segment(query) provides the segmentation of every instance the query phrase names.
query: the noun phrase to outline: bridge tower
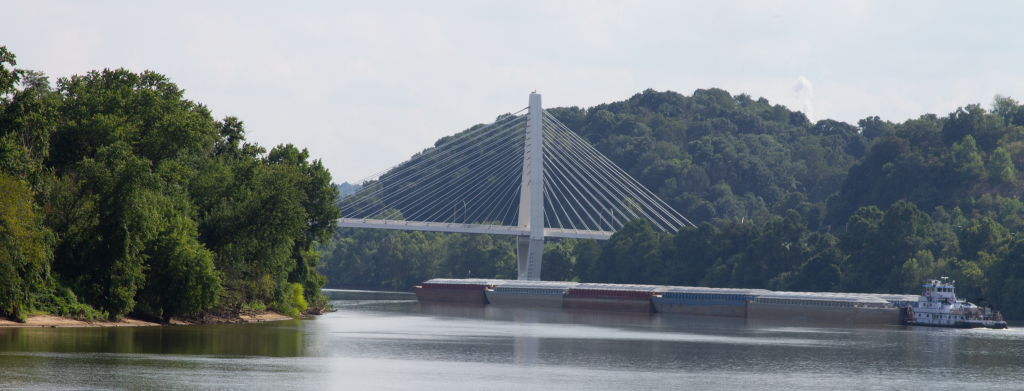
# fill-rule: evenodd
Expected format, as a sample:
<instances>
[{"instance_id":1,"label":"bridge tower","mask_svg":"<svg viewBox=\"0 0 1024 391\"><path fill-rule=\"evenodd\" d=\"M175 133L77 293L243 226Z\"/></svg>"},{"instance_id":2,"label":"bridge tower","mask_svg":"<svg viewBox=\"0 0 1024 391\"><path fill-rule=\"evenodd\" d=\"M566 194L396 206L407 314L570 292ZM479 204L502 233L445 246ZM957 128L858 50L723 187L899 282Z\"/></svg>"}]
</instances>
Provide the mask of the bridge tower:
<instances>
[{"instance_id":1,"label":"bridge tower","mask_svg":"<svg viewBox=\"0 0 1024 391\"><path fill-rule=\"evenodd\" d=\"M543 157L543 113L541 95L536 93L531 93L529 97L529 108L524 151L519 213L519 225L529 234L517 236L517 255L518 279L537 281L541 279L542 259L544 240Z\"/></svg>"}]
</instances>

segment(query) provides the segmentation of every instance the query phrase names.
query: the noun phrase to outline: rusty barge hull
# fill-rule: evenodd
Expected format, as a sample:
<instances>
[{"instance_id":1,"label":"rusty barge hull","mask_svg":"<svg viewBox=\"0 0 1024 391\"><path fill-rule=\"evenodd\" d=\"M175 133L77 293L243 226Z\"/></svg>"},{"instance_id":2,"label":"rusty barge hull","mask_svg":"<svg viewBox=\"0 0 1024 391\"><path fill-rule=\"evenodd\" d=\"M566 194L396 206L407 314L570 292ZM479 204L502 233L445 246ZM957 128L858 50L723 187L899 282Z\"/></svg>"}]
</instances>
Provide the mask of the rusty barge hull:
<instances>
[{"instance_id":1,"label":"rusty barge hull","mask_svg":"<svg viewBox=\"0 0 1024 391\"><path fill-rule=\"evenodd\" d=\"M486 297L484 290L465 290L443 289L431 289L420 286L416 286L414 290L417 297L418 301L425 302L453 303L470 304L479 304L484 305L489 303Z\"/></svg>"}]
</instances>

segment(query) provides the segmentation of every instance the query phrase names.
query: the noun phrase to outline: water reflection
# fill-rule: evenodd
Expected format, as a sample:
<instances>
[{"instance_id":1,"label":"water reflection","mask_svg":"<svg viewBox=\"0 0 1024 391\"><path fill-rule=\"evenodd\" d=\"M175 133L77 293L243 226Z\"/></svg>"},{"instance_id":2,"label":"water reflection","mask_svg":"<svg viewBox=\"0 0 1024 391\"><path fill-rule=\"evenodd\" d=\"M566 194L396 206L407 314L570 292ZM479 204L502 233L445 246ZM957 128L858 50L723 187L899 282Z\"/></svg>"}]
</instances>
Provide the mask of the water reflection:
<instances>
[{"instance_id":1,"label":"water reflection","mask_svg":"<svg viewBox=\"0 0 1024 391\"><path fill-rule=\"evenodd\" d=\"M539 352L539 339L530 333L528 328L521 327L515 336L514 348L515 363L519 365L533 365L537 363ZM522 309L512 310L514 322L518 324L531 323L539 323L541 312ZM492 310L498 307L493 307Z\"/></svg>"},{"instance_id":2,"label":"water reflection","mask_svg":"<svg viewBox=\"0 0 1024 391\"><path fill-rule=\"evenodd\" d=\"M325 291L339 311L310 319L259 324L145 328L0 329L0 388L133 388L241 389L318 388L393 389L654 389L677 388L730 389L1017 389L1024 381L1024 334L1014 325L1012 330L958 330L886 326L798 325L782 322L749 322L743 319L656 314L634 314L418 303L412 294L391 292Z\"/></svg>"},{"instance_id":3,"label":"water reflection","mask_svg":"<svg viewBox=\"0 0 1024 391\"><path fill-rule=\"evenodd\" d=\"M276 324L206 325L178 327L84 328L0 328L0 352L43 352L66 353L80 352L101 353L162 354L209 355L253 355L277 357L292 357L304 355L304 333L300 332L301 321L283 321Z\"/></svg>"}]
</instances>

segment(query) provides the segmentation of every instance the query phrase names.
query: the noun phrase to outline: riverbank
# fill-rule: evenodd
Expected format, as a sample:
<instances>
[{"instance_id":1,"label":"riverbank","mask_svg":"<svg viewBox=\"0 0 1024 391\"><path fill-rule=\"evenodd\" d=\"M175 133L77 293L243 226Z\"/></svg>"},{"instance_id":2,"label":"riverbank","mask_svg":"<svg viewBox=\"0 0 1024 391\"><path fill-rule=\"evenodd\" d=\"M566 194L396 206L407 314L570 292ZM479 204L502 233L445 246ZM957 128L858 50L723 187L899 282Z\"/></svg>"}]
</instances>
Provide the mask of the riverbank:
<instances>
[{"instance_id":1,"label":"riverbank","mask_svg":"<svg viewBox=\"0 0 1024 391\"><path fill-rule=\"evenodd\" d=\"M65 327L139 327L172 326L203 324L251 323L288 320L292 318L273 311L266 311L258 314L241 315L234 317L209 317L180 319L172 318L169 324L165 324L130 318L125 318L120 321L114 322L100 320L89 322L67 317L46 314L28 316L25 323L14 322L8 319L0 318L0 328L48 327L52 328Z\"/></svg>"}]
</instances>

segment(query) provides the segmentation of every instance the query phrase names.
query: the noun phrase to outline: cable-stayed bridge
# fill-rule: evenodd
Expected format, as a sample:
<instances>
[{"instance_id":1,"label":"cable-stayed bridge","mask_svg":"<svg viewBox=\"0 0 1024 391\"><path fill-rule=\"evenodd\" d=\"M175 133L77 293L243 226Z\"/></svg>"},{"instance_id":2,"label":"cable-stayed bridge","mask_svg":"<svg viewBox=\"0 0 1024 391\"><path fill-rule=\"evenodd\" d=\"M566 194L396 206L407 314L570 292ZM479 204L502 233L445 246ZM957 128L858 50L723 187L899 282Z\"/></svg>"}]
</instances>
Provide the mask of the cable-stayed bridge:
<instances>
[{"instance_id":1,"label":"cable-stayed bridge","mask_svg":"<svg viewBox=\"0 0 1024 391\"><path fill-rule=\"evenodd\" d=\"M540 94L532 93L527 108L500 117L493 123L476 127L439 141L435 146L415 155L410 160L363 179L361 189L339 200L343 216L336 225L342 227L516 235L519 280L540 280L544 237L606 240L631 219L644 218L661 231L674 233L684 226L693 224L542 108Z\"/></svg>"}]
</instances>

